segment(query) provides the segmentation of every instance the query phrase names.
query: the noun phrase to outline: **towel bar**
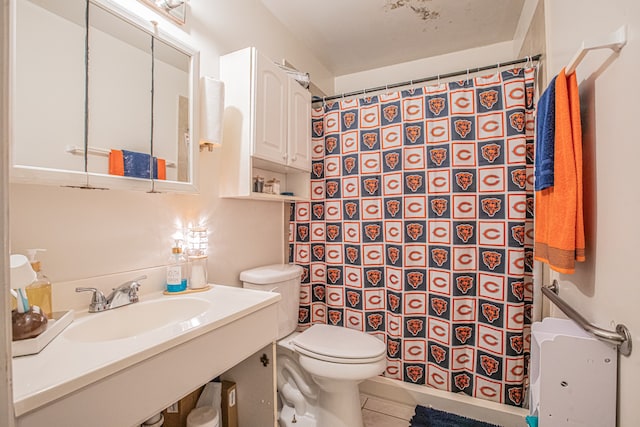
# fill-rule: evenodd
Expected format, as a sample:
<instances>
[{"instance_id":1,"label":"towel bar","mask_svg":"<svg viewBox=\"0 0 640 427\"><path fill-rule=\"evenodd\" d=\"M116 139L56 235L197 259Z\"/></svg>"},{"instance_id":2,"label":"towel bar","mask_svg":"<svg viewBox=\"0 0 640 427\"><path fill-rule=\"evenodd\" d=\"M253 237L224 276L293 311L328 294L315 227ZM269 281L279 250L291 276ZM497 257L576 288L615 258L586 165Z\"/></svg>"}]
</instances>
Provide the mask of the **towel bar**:
<instances>
[{"instance_id":1,"label":"towel bar","mask_svg":"<svg viewBox=\"0 0 640 427\"><path fill-rule=\"evenodd\" d=\"M627 43L627 38L626 34L628 26L624 25L613 33L599 39L590 41L589 42L583 41L581 46L565 68L566 75L571 74L577 67L589 51L593 50L609 48L618 53Z\"/></svg>"},{"instance_id":2,"label":"towel bar","mask_svg":"<svg viewBox=\"0 0 640 427\"><path fill-rule=\"evenodd\" d=\"M618 324L615 331L606 330L594 325L589 322L558 295L559 291L559 286L557 280L554 280L552 284L548 286L542 286L542 293L550 299L558 308L587 332L601 340L617 346L620 353L625 356L630 356L632 349L632 337L627 327L622 324Z\"/></svg>"},{"instance_id":3,"label":"towel bar","mask_svg":"<svg viewBox=\"0 0 640 427\"><path fill-rule=\"evenodd\" d=\"M105 157L108 157L111 150L107 149L100 148L94 147L88 147L87 152L88 154L97 155ZM69 145L65 147L65 151L71 154L80 155L84 154L84 148L76 146ZM175 163L166 161L166 167L176 167Z\"/></svg>"}]
</instances>

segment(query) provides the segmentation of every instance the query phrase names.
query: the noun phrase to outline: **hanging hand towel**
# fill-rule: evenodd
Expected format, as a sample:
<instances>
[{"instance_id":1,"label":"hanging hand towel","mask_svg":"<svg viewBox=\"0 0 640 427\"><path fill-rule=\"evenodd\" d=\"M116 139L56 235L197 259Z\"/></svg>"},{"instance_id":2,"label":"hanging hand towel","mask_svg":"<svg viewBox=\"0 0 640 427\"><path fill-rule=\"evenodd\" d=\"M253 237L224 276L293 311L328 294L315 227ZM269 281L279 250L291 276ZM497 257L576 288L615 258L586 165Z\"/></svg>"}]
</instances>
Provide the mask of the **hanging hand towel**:
<instances>
[{"instance_id":1,"label":"hanging hand towel","mask_svg":"<svg viewBox=\"0 0 640 427\"><path fill-rule=\"evenodd\" d=\"M122 151L118 150L112 149L109 154L109 169L108 173L112 175L124 176L124 159Z\"/></svg>"},{"instance_id":2,"label":"hanging hand towel","mask_svg":"<svg viewBox=\"0 0 640 427\"><path fill-rule=\"evenodd\" d=\"M583 213L582 164L582 138L578 89L575 72L567 77L563 69L557 77L555 87L554 174L554 186L536 192L535 213L535 239L534 256L537 260L548 263L552 269L561 273L572 274L575 270L575 261L585 261L585 247Z\"/></svg>"},{"instance_id":3,"label":"hanging hand towel","mask_svg":"<svg viewBox=\"0 0 640 427\"><path fill-rule=\"evenodd\" d=\"M157 158L157 162L154 163L156 166L154 170L154 177L157 179L162 180L166 180L166 163L165 159Z\"/></svg>"},{"instance_id":4,"label":"hanging hand towel","mask_svg":"<svg viewBox=\"0 0 640 427\"><path fill-rule=\"evenodd\" d=\"M150 155L126 150L121 150L111 149L109 156L109 174L113 175L133 177L144 178L148 179L150 176ZM166 180L166 160L153 157L153 179Z\"/></svg>"},{"instance_id":5,"label":"hanging hand towel","mask_svg":"<svg viewBox=\"0 0 640 427\"><path fill-rule=\"evenodd\" d=\"M147 178L148 180L151 176L150 172L151 168L151 157L149 154L130 151L126 150L122 150L124 159L124 175L128 177Z\"/></svg>"},{"instance_id":6,"label":"hanging hand towel","mask_svg":"<svg viewBox=\"0 0 640 427\"><path fill-rule=\"evenodd\" d=\"M539 100L536 121L535 167L535 190L538 191L553 186L554 180L554 150L555 128L555 82L556 78L554 77L548 87L541 96Z\"/></svg>"}]
</instances>

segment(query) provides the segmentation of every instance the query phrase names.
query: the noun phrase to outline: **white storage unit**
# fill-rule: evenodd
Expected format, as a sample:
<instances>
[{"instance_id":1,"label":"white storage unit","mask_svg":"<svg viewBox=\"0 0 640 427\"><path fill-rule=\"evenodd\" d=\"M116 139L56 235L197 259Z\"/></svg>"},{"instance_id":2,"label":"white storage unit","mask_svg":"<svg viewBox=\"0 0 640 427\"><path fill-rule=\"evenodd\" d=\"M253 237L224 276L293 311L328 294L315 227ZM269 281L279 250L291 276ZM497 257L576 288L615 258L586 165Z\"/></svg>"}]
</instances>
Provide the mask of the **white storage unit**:
<instances>
[{"instance_id":1,"label":"white storage unit","mask_svg":"<svg viewBox=\"0 0 640 427\"><path fill-rule=\"evenodd\" d=\"M541 322L537 322L532 325L530 388L530 410L532 414L538 415L539 427L557 427L561 426L584 427L616 426L617 349L614 345L605 343L591 336L571 320L547 318Z\"/></svg>"},{"instance_id":2,"label":"white storage unit","mask_svg":"<svg viewBox=\"0 0 640 427\"><path fill-rule=\"evenodd\" d=\"M311 149L311 94L271 60L259 54L255 48L251 47L225 55L220 58L220 75L225 84L225 103L223 155L220 195L224 197L237 197L270 200L308 200L310 191ZM275 177L281 181L281 192L293 192L294 196L281 196L253 192L253 178L258 174L268 180Z\"/></svg>"}]
</instances>

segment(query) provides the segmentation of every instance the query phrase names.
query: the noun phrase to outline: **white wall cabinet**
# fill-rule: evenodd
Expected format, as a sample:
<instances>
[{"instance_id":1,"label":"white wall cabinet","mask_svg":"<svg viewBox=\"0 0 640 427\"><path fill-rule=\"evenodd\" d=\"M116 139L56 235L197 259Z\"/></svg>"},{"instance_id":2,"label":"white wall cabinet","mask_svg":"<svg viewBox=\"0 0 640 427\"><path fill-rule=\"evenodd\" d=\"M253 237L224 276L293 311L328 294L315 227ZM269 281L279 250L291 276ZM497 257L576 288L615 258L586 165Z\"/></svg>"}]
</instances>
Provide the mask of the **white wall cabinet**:
<instances>
[{"instance_id":1,"label":"white wall cabinet","mask_svg":"<svg viewBox=\"0 0 640 427\"><path fill-rule=\"evenodd\" d=\"M308 200L310 188L311 152L311 94L269 59L259 54L255 48L251 47L222 56L220 60L220 75L225 84L224 140L222 149L220 197L235 197L265 200ZM280 192L293 192L293 196L274 195L253 192L253 177L260 175L267 180L275 178L280 180Z\"/></svg>"}]
</instances>

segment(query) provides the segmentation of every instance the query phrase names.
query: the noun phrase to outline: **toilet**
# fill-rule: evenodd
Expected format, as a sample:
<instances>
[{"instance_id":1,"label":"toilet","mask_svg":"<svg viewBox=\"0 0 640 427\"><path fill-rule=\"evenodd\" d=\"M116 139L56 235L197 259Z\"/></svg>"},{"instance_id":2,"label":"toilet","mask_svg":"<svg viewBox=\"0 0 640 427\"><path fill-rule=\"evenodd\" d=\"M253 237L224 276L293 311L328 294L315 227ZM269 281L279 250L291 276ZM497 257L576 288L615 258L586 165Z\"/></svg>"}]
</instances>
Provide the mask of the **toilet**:
<instances>
[{"instance_id":1,"label":"toilet","mask_svg":"<svg viewBox=\"0 0 640 427\"><path fill-rule=\"evenodd\" d=\"M279 409L279 423L281 427L363 427L358 384L366 379L382 374L386 367L386 346L382 341L363 332L342 327L320 324L314 325L302 332L295 332L297 325L302 267L291 264L276 264L256 268L242 272L240 278L245 288L279 292L282 297L278 314L277 376Z\"/></svg>"}]
</instances>

